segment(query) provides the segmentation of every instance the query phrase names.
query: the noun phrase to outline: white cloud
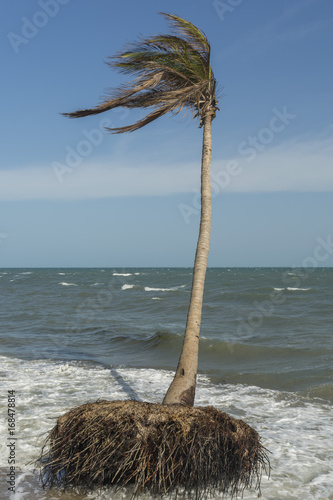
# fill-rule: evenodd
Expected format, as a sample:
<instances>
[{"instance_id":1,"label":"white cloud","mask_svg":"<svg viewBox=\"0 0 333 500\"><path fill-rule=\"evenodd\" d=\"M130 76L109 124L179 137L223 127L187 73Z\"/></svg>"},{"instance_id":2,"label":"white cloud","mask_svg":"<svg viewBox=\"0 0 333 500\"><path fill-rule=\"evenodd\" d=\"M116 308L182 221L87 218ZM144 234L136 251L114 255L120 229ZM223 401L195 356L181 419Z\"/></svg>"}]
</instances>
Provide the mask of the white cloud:
<instances>
[{"instance_id":1,"label":"white cloud","mask_svg":"<svg viewBox=\"0 0 333 500\"><path fill-rule=\"evenodd\" d=\"M262 192L285 191L308 192L333 191L333 137L303 142L293 141L276 147L267 148L254 154L254 147L251 154L236 157L228 161L235 163L234 168L230 170L231 174L223 176L223 171L228 172L228 162L220 162L213 165L213 170L217 176L221 178L221 186L224 190L232 192Z\"/></svg>"},{"instance_id":2,"label":"white cloud","mask_svg":"<svg viewBox=\"0 0 333 500\"><path fill-rule=\"evenodd\" d=\"M55 172L51 166L39 167L29 167L0 171L0 200L28 200L47 199L51 200L62 199L89 199L122 196L134 196L167 195L182 192L188 192L200 177L200 162L196 165L174 165L169 168L151 165L147 166L125 167L110 167L108 161L103 163L95 164L88 162L68 172Z\"/></svg>"},{"instance_id":3,"label":"white cloud","mask_svg":"<svg viewBox=\"0 0 333 500\"><path fill-rule=\"evenodd\" d=\"M0 200L26 200L89 199L122 196L133 196L168 195L180 193L189 193L199 189L200 177L200 161L196 164L182 164L169 166L149 165L130 167L111 167L108 161L94 165L88 161L73 169L57 176L52 166L19 168L0 171ZM302 191L333 191L333 137L307 141L293 141L277 147L267 147L256 154L240 155L228 159L212 162L213 178L221 191L238 192Z\"/></svg>"}]
</instances>

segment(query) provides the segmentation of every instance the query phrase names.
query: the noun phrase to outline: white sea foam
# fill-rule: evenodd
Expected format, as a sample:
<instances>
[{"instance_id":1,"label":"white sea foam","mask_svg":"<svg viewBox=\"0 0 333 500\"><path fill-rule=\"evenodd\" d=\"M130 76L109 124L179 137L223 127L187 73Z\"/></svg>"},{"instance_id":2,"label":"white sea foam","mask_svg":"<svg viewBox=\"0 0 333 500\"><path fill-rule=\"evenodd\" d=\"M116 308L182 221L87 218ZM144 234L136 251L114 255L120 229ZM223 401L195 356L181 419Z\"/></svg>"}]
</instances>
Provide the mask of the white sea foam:
<instances>
[{"instance_id":1,"label":"white sea foam","mask_svg":"<svg viewBox=\"0 0 333 500\"><path fill-rule=\"evenodd\" d=\"M169 288L158 288L144 287L144 290L147 291L170 291L173 289Z\"/></svg>"},{"instance_id":2,"label":"white sea foam","mask_svg":"<svg viewBox=\"0 0 333 500\"><path fill-rule=\"evenodd\" d=\"M132 273L113 273L113 276L122 276L127 277L132 275Z\"/></svg>"},{"instance_id":3,"label":"white sea foam","mask_svg":"<svg viewBox=\"0 0 333 500\"><path fill-rule=\"evenodd\" d=\"M330 436L333 432L333 417L332 406L321 401L304 399L293 393L284 393L252 386L212 384L207 376L199 374L195 405L213 405L217 408L245 421L257 429L262 438L263 445L271 451L270 457L272 470L269 480L264 474L262 481L262 500L333 500L332 488L333 480L333 459ZM45 438L45 433L55 425L56 418L71 408L89 401L105 398L114 400L132 397L142 401L160 402L173 377L173 372L161 370L125 368L114 369L82 362L61 362L49 360L28 361L0 356L0 382L2 386L16 391L17 401L17 490L15 500L34 498L49 500L59 496L50 496L50 492L44 492L38 484L37 474L33 475L33 466L27 463L37 458ZM0 467L6 470L8 452L6 448L7 424L3 417L0 421ZM86 497L102 500L130 499L130 494L126 490L116 493L107 490ZM257 494L252 490L244 493L244 500L253 500ZM1 483L0 498L6 498L6 485ZM221 498L215 495L212 500Z\"/></svg>"},{"instance_id":4,"label":"white sea foam","mask_svg":"<svg viewBox=\"0 0 333 500\"><path fill-rule=\"evenodd\" d=\"M152 300L164 300L160 297L152 297Z\"/></svg>"},{"instance_id":5,"label":"white sea foam","mask_svg":"<svg viewBox=\"0 0 333 500\"><path fill-rule=\"evenodd\" d=\"M282 291L286 290L291 291L307 291L312 289L310 288L300 288L292 287L289 287L285 288L274 288L274 290L278 291Z\"/></svg>"},{"instance_id":6,"label":"white sea foam","mask_svg":"<svg viewBox=\"0 0 333 500\"><path fill-rule=\"evenodd\" d=\"M290 291L307 291L311 289L309 288L299 288L287 287L287 290Z\"/></svg>"},{"instance_id":7,"label":"white sea foam","mask_svg":"<svg viewBox=\"0 0 333 500\"><path fill-rule=\"evenodd\" d=\"M67 273L59 272L58 275L65 275Z\"/></svg>"},{"instance_id":8,"label":"white sea foam","mask_svg":"<svg viewBox=\"0 0 333 500\"><path fill-rule=\"evenodd\" d=\"M180 286L168 288L158 288L144 287L144 290L147 291L164 291L162 292L169 291L175 291L185 287L187 285L182 285Z\"/></svg>"},{"instance_id":9,"label":"white sea foam","mask_svg":"<svg viewBox=\"0 0 333 500\"><path fill-rule=\"evenodd\" d=\"M121 289L124 290L130 289L134 288L134 285L132 284L124 284Z\"/></svg>"},{"instance_id":10,"label":"white sea foam","mask_svg":"<svg viewBox=\"0 0 333 500\"><path fill-rule=\"evenodd\" d=\"M78 285L74 283L60 282L59 285L66 286L78 286Z\"/></svg>"}]
</instances>

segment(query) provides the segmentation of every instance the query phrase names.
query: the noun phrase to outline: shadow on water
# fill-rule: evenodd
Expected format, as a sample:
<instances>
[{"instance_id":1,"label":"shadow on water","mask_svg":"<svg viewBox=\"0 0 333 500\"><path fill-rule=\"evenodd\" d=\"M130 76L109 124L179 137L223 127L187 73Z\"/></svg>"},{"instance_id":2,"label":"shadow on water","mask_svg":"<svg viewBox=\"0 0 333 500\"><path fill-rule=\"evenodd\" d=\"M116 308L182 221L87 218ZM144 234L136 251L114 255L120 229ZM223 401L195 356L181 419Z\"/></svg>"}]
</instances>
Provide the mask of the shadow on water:
<instances>
[{"instance_id":1,"label":"shadow on water","mask_svg":"<svg viewBox=\"0 0 333 500\"><path fill-rule=\"evenodd\" d=\"M135 391L115 368L111 368L110 371L111 374L121 387L126 394L132 399L141 402L142 400Z\"/></svg>"}]
</instances>

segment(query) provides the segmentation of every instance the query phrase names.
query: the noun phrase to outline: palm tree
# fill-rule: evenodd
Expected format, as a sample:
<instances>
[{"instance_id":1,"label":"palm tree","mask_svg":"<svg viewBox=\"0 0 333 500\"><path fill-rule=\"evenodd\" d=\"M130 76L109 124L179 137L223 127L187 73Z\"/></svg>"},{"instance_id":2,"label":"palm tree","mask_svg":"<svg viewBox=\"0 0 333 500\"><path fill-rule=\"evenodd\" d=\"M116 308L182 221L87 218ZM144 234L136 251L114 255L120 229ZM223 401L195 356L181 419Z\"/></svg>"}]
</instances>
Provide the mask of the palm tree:
<instances>
[{"instance_id":1,"label":"palm tree","mask_svg":"<svg viewBox=\"0 0 333 500\"><path fill-rule=\"evenodd\" d=\"M174 15L163 13L162 15L170 22L173 29L172 34L152 36L132 44L124 51L110 58L109 65L117 68L123 73L137 76L134 80L120 88L110 92L105 101L93 108L63 114L68 117L75 118L98 114L118 107L133 108L152 108L152 111L132 125L107 129L112 133L132 132L141 128L169 112L176 114L183 110L190 110L200 121L200 127L203 127L203 142L201 168L201 214L199 235L196 252L190 301L184 338L183 346L175 376L163 400L163 404L174 404L193 406L194 402L198 362L199 337L204 287L210 241L211 213L211 195L210 174L211 152L211 124L217 110L216 83L210 62L210 45L205 34L191 23Z\"/></svg>"},{"instance_id":2,"label":"palm tree","mask_svg":"<svg viewBox=\"0 0 333 500\"><path fill-rule=\"evenodd\" d=\"M109 129L113 134L137 130L167 113L178 113L184 109L192 110L203 128L203 142L201 172L201 214L199 235L195 259L191 295L183 346L175 376L164 398L162 405L136 401L98 401L81 405L58 418L55 426L49 433L40 458L43 486L63 485L95 487L134 484L133 498L146 489L161 496L174 493L176 498L179 488L198 499L205 499L216 489L223 494L230 492L233 497L254 483L259 492L262 470L270 467L267 452L262 445L258 433L244 422L236 419L210 406L193 408L197 373L199 336L204 286L210 239L211 211L210 167L211 159L211 124L218 108L215 95L216 83L210 65L210 47L206 36L192 24L174 15L164 14L176 32L170 35L158 35L138 42L113 58L111 65L126 73L136 75L136 80L114 91L97 107L65 114L75 118L103 112L117 107L154 109L144 118L129 126Z\"/></svg>"}]
</instances>

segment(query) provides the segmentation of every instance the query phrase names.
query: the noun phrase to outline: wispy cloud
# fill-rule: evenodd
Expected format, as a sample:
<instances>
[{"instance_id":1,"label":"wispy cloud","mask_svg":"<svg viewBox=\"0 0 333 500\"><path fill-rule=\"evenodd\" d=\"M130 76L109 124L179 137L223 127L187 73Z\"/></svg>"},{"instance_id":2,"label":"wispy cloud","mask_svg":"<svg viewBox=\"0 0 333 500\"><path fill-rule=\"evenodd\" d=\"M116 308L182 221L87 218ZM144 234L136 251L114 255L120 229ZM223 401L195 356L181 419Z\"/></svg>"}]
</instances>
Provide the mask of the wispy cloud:
<instances>
[{"instance_id":1,"label":"wispy cloud","mask_svg":"<svg viewBox=\"0 0 333 500\"><path fill-rule=\"evenodd\" d=\"M62 183L59 182L50 166L36 166L0 171L0 200L58 200L92 199L121 196L162 196L180 193L190 193L199 189L200 178L199 163L173 165L169 167L165 165L110 166L109 160L97 164L87 163L65 176ZM213 178L223 180L221 191L238 192L305 191L314 192L333 191L333 168L332 164L333 144L333 135L309 140L296 140L258 152L255 158L240 155L227 159L214 161L212 166ZM224 181L229 175L229 182ZM230 171L230 165L234 166Z\"/></svg>"},{"instance_id":2,"label":"wispy cloud","mask_svg":"<svg viewBox=\"0 0 333 500\"><path fill-rule=\"evenodd\" d=\"M256 158L235 157L231 160L239 165L238 174L231 178L226 190L232 192L268 192L279 191L312 192L322 192L333 191L333 168L332 164L333 144L333 137L308 141L290 141L279 146L270 148L257 154ZM214 170L219 171L214 164Z\"/></svg>"},{"instance_id":3,"label":"wispy cloud","mask_svg":"<svg viewBox=\"0 0 333 500\"><path fill-rule=\"evenodd\" d=\"M311 35L316 32L320 32L332 26L333 22L332 18L313 21L306 23L299 22L297 18L305 8L314 4L313 0L297 3L287 8L276 18L258 29L251 32L246 36L242 38L235 44L223 50L219 54L219 58L228 57L237 53L245 48L251 48L252 53L260 54L282 43L289 43L303 39Z\"/></svg>"},{"instance_id":4,"label":"wispy cloud","mask_svg":"<svg viewBox=\"0 0 333 500\"><path fill-rule=\"evenodd\" d=\"M117 166L110 167L108 160L95 164L90 162L80 166L74 171L63 176L63 182L59 182L53 170L48 166L36 166L0 171L0 200L22 200L89 199L122 196L134 196L167 195L179 192L186 192L194 185L200 174L199 170L200 164L195 165L187 164L169 167L155 165L130 167L126 166L117 167Z\"/></svg>"},{"instance_id":5,"label":"wispy cloud","mask_svg":"<svg viewBox=\"0 0 333 500\"><path fill-rule=\"evenodd\" d=\"M313 22L306 24L302 24L288 30L278 32L272 40L271 38L271 44L274 44L282 42L291 42L295 41L300 40L310 35L315 32L319 32L323 30L327 25L329 21L321 21L323 22L316 21L318 22Z\"/></svg>"}]
</instances>

